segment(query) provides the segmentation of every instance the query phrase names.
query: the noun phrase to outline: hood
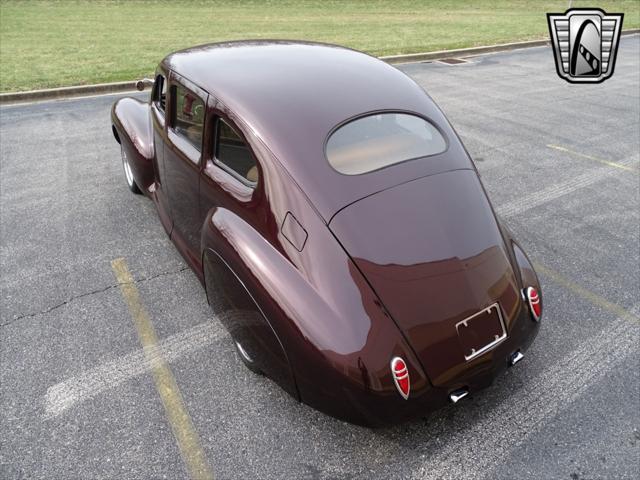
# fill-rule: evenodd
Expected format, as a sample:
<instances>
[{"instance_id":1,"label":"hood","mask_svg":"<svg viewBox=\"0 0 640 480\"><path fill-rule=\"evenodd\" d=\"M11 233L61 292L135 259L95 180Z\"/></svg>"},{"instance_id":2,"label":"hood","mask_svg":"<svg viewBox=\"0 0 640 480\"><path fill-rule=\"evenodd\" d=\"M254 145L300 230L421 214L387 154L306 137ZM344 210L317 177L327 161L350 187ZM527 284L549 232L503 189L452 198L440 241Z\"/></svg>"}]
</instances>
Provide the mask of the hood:
<instances>
[{"instance_id":1,"label":"hood","mask_svg":"<svg viewBox=\"0 0 640 480\"><path fill-rule=\"evenodd\" d=\"M499 227L476 172L472 170L455 170L417 179L361 199L338 212L330 222L329 227L364 275L411 345L434 385L439 386L448 384L464 369L471 345L479 348L488 344L496 332L491 330L490 320L474 320L475 330L465 335L459 334L459 323L498 302L502 317L498 320L507 332L519 302L519 289Z\"/></svg>"}]
</instances>

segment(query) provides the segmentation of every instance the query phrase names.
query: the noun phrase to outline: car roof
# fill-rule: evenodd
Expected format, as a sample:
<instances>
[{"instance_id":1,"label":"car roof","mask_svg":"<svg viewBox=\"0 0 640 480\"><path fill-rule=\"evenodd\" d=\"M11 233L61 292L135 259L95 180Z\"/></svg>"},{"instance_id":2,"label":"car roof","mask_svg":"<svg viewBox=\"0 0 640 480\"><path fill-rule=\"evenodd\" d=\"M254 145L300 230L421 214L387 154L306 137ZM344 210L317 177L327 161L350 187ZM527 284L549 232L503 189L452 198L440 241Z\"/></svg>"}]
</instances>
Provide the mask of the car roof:
<instances>
[{"instance_id":1,"label":"car roof","mask_svg":"<svg viewBox=\"0 0 640 480\"><path fill-rule=\"evenodd\" d=\"M163 64L209 93L246 124L267 146L306 194L327 223L338 210L362 197L400 183L450 168L472 168L467 156L445 118L427 94L410 78L394 67L372 56L340 46L319 43L278 40L228 42L204 45L176 52L166 57ZM410 162L363 175L347 176L336 172L327 162L324 152L325 140L337 125L357 116L376 111L408 111L426 117L443 132L449 143L449 149L438 161Z\"/></svg>"}]
</instances>

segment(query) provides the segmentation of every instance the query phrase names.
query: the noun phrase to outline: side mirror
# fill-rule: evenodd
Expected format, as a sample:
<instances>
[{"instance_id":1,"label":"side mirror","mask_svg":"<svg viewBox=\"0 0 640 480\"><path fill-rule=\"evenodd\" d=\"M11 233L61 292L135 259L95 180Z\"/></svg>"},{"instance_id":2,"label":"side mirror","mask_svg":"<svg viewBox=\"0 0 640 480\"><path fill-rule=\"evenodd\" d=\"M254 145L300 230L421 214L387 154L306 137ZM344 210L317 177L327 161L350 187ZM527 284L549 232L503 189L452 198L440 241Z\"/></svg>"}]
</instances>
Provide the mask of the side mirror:
<instances>
[{"instance_id":1,"label":"side mirror","mask_svg":"<svg viewBox=\"0 0 640 480\"><path fill-rule=\"evenodd\" d=\"M140 91L142 91L148 86L152 86L154 82L152 79L147 78L143 78L143 79L137 81L136 84L136 89Z\"/></svg>"}]
</instances>

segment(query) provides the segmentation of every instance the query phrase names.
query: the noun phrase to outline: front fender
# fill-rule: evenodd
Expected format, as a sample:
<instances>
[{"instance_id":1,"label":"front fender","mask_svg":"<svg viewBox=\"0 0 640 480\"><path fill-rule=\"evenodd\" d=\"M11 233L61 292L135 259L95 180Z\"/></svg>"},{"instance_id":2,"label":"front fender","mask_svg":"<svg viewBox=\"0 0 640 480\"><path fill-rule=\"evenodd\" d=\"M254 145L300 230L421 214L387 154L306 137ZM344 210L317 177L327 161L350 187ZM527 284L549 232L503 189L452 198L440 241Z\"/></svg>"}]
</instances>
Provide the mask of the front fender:
<instances>
[{"instance_id":1,"label":"front fender","mask_svg":"<svg viewBox=\"0 0 640 480\"><path fill-rule=\"evenodd\" d=\"M303 272L286 256L268 242L246 222L229 210L216 208L207 216L202 239L204 252L213 251L222 258L250 295L281 345L302 401L322 411L355 423L375 425L415 415L417 409L424 409L425 395L431 387L413 352L360 273L324 226L325 237L311 230L304 250L315 259L315 265L306 265L312 271ZM403 357L408 364L412 383L411 402L405 402L396 391L388 363L396 355ZM331 272L333 285L327 290L309 280L309 276L322 277L321 268ZM324 242L322 255L314 241ZM327 245L330 241L335 248L328 254ZM225 295L228 299L234 294L229 292ZM206 283L208 295L211 287Z\"/></svg>"},{"instance_id":2,"label":"front fender","mask_svg":"<svg viewBox=\"0 0 640 480\"><path fill-rule=\"evenodd\" d=\"M149 104L127 96L115 102L111 111L111 118L115 137L127 154L136 183L143 192L148 195L148 190L154 180L153 160L154 154L153 134L150 116Z\"/></svg>"}]
</instances>

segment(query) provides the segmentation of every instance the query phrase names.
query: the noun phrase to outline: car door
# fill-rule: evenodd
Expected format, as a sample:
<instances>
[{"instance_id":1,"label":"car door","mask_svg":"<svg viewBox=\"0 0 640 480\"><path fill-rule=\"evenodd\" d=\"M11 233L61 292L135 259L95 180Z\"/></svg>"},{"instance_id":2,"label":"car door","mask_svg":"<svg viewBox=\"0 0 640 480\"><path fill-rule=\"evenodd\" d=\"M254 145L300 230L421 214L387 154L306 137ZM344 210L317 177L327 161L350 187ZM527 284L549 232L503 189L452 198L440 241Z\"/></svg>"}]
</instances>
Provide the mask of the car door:
<instances>
[{"instance_id":1,"label":"car door","mask_svg":"<svg viewBox=\"0 0 640 480\"><path fill-rule=\"evenodd\" d=\"M269 227L265 209L264 181L261 177L262 167L254 150L233 116L217 108L214 98L209 96L209 105L206 154L203 158L203 167L200 184L200 200L202 216L206 217L212 208L221 208L233 212L253 227L261 235L267 235ZM292 394L297 395L286 355L275 331L259 309L254 298L250 294L241 280L236 276L234 260L230 258L221 259L216 252L208 250L205 254L205 280L209 301L218 318L230 333L241 356Z\"/></svg>"},{"instance_id":2,"label":"car door","mask_svg":"<svg viewBox=\"0 0 640 480\"><path fill-rule=\"evenodd\" d=\"M167 188L165 184L166 174L164 158L164 146L167 140L166 121L168 77L165 71L160 67L157 72L153 89L151 95L151 113L154 147L154 154L155 190L153 193L157 200L160 219L166 231L170 236L172 228L172 223Z\"/></svg>"},{"instance_id":3,"label":"car door","mask_svg":"<svg viewBox=\"0 0 640 480\"><path fill-rule=\"evenodd\" d=\"M169 121L167 131L167 139L164 152L166 177L165 181L168 185L168 194L173 222L173 229L171 237L178 249L197 273L201 270L200 247L200 235L202 224L199 206L199 182L205 122L205 107L208 94L187 80L171 71L169 83Z\"/></svg>"}]
</instances>

